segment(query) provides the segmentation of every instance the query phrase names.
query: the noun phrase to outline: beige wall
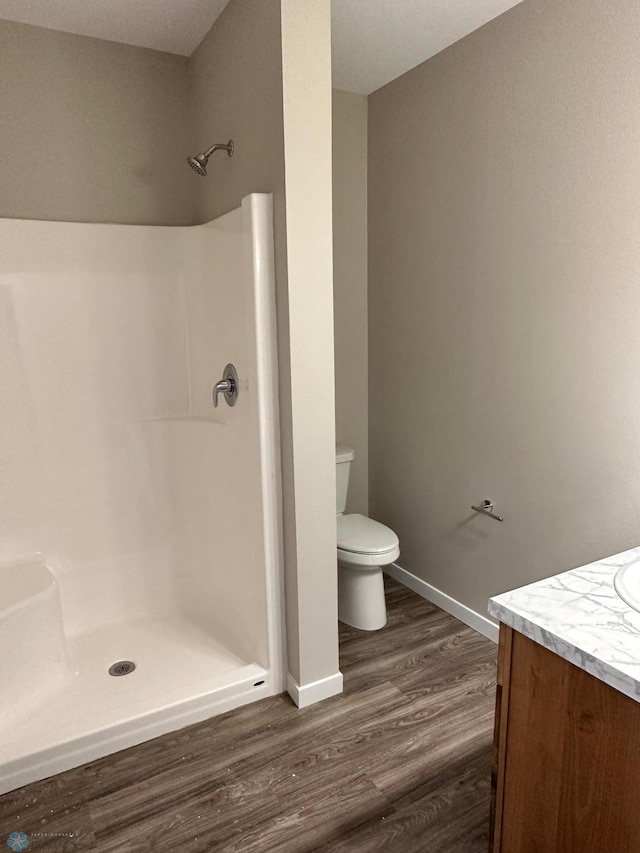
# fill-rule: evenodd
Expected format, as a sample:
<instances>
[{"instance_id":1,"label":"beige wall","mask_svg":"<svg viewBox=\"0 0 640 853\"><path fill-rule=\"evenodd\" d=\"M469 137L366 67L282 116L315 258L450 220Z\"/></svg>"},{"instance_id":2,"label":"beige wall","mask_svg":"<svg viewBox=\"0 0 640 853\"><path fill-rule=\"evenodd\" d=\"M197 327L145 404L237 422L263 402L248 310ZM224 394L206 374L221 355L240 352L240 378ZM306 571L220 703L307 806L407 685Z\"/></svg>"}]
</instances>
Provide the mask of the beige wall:
<instances>
[{"instance_id":1,"label":"beige wall","mask_svg":"<svg viewBox=\"0 0 640 853\"><path fill-rule=\"evenodd\" d=\"M289 320L285 204L281 13L281 0L262 0L259 4L246 0L231 0L191 58L190 79L194 110L194 144L198 150L234 138L234 157L216 151L209 161L207 178L193 174L193 184L197 192L198 220L205 222L235 207L243 196L252 192L268 192L273 194L279 377L285 567L287 589L295 589L296 543L292 445L291 387L289 371ZM298 609L288 600L286 609L288 656L292 662L298 659Z\"/></svg>"},{"instance_id":2,"label":"beige wall","mask_svg":"<svg viewBox=\"0 0 640 853\"><path fill-rule=\"evenodd\" d=\"M232 207L248 192L271 192L274 196L274 215L279 346L287 632L289 671L298 687L335 675L338 669L335 551L335 473L333 443L333 364L331 314L331 195L329 3L315 0L232 0L192 58L191 77L198 147L234 137L236 148L233 158L214 154L206 180L199 180L199 218L204 222Z\"/></svg>"},{"instance_id":3,"label":"beige wall","mask_svg":"<svg viewBox=\"0 0 640 853\"><path fill-rule=\"evenodd\" d=\"M353 447L356 453L351 472L347 511L368 514L368 357L367 332L367 96L333 90L333 222L336 434L338 443Z\"/></svg>"},{"instance_id":4,"label":"beige wall","mask_svg":"<svg viewBox=\"0 0 640 853\"><path fill-rule=\"evenodd\" d=\"M274 208L284 522L288 669L300 687L338 672L335 549L335 496L333 374L331 315L331 192L329 16L328 1L304 0L232 0L192 57L191 78L198 148L233 137L236 147L233 159L219 153L212 156L206 180L193 175L199 194L199 219L204 222L235 206L249 192L273 192Z\"/></svg>"},{"instance_id":5,"label":"beige wall","mask_svg":"<svg viewBox=\"0 0 640 853\"><path fill-rule=\"evenodd\" d=\"M36 219L153 224L189 224L194 221L195 207L192 188L184 173L184 161L192 144L187 59L154 51L0 20L0 145L4 167L0 171L0 217Z\"/></svg>"},{"instance_id":6,"label":"beige wall","mask_svg":"<svg viewBox=\"0 0 640 853\"><path fill-rule=\"evenodd\" d=\"M280 14L280 0L232 0L191 57L189 70L194 108L194 148L201 151L215 142L225 142L232 137L235 143L234 157L230 158L223 152L216 152L209 161L207 178L202 179L194 173L189 174L194 192L198 193L198 217L203 223L237 206L240 199L251 192L273 192L279 236L284 236L284 159ZM286 268L286 254L280 261L280 268Z\"/></svg>"},{"instance_id":7,"label":"beige wall","mask_svg":"<svg viewBox=\"0 0 640 853\"><path fill-rule=\"evenodd\" d=\"M638 544L640 540L640 335L637 328L640 315L640 64L638 60L640 5L634 0L607 4L590 0L528 0L373 95L369 103L370 437L371 513L399 531L402 566L483 614L489 595ZM488 496L505 519L503 524L473 515L468 506Z\"/></svg>"},{"instance_id":8,"label":"beige wall","mask_svg":"<svg viewBox=\"0 0 640 853\"><path fill-rule=\"evenodd\" d=\"M298 643L289 643L289 671L299 686L326 680L314 693L301 697L303 702L341 691L341 677L338 672L336 539L335 534L335 505L336 499L333 315L332 236L331 72L330 0L282 0L282 54L288 284L293 470L296 541L295 564L287 566L287 613L297 610Z\"/></svg>"}]
</instances>

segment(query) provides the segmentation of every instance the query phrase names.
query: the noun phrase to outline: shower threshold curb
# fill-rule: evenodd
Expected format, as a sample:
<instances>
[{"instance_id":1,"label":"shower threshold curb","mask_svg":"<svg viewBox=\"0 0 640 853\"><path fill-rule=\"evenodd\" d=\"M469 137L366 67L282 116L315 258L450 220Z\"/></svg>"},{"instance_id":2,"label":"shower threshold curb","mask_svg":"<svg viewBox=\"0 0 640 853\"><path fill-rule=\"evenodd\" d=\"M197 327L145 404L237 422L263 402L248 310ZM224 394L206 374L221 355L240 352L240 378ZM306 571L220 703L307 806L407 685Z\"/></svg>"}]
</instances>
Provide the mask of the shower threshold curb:
<instances>
[{"instance_id":1,"label":"shower threshold curb","mask_svg":"<svg viewBox=\"0 0 640 853\"><path fill-rule=\"evenodd\" d=\"M79 737L3 763L0 754L0 795L34 782L80 766L88 762L205 720L222 713L280 692L277 685L272 685L268 671L254 664L244 666L244 677L206 693L174 704L168 707L144 713L133 719ZM265 680L260 686L254 687L255 681Z\"/></svg>"}]
</instances>

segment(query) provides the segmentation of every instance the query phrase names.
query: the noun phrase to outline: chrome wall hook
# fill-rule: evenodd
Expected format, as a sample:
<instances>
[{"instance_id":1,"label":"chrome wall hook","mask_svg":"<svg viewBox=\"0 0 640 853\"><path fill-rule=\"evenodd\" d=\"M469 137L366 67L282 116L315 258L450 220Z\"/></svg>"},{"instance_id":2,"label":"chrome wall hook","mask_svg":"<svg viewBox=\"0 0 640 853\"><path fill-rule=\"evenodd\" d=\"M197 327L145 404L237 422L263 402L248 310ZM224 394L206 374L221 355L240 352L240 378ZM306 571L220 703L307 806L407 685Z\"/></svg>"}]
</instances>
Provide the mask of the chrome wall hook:
<instances>
[{"instance_id":1,"label":"chrome wall hook","mask_svg":"<svg viewBox=\"0 0 640 853\"><path fill-rule=\"evenodd\" d=\"M494 506L492 501L488 499L484 499L480 505L476 506L471 505L471 509L478 513L486 515L492 518L497 521L502 522L505 520L502 516L493 513Z\"/></svg>"}]
</instances>

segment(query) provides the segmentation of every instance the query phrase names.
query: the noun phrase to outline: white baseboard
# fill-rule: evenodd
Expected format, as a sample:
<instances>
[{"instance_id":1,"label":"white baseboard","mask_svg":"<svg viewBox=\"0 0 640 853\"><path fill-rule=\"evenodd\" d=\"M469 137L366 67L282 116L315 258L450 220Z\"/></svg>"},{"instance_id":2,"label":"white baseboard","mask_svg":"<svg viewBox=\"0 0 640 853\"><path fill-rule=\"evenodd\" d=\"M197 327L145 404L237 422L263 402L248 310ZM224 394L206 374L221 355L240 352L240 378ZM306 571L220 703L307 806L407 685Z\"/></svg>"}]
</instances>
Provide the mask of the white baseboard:
<instances>
[{"instance_id":1,"label":"white baseboard","mask_svg":"<svg viewBox=\"0 0 640 853\"><path fill-rule=\"evenodd\" d=\"M287 691L299 709L303 708L327 698L342 693L343 689L343 674L339 671L334 674L323 679L300 686L295 680L289 672L287 675Z\"/></svg>"},{"instance_id":2,"label":"white baseboard","mask_svg":"<svg viewBox=\"0 0 640 853\"><path fill-rule=\"evenodd\" d=\"M385 573L429 601L494 642L498 643L499 627L485 616L470 608L394 563L384 568Z\"/></svg>"}]
</instances>

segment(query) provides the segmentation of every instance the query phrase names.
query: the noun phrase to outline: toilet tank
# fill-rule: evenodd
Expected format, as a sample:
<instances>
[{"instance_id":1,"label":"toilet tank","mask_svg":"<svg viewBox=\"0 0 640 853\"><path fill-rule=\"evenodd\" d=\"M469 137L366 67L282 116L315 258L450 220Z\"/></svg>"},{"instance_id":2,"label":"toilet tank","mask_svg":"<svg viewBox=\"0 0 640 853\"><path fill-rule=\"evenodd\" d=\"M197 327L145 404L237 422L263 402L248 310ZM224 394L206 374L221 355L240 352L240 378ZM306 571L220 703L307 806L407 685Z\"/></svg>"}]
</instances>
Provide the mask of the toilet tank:
<instances>
[{"instance_id":1,"label":"toilet tank","mask_svg":"<svg viewBox=\"0 0 640 853\"><path fill-rule=\"evenodd\" d=\"M344 512L346 505L349 481L350 465L354 457L354 450L346 446L338 445L336 448L336 512L339 514Z\"/></svg>"}]
</instances>

